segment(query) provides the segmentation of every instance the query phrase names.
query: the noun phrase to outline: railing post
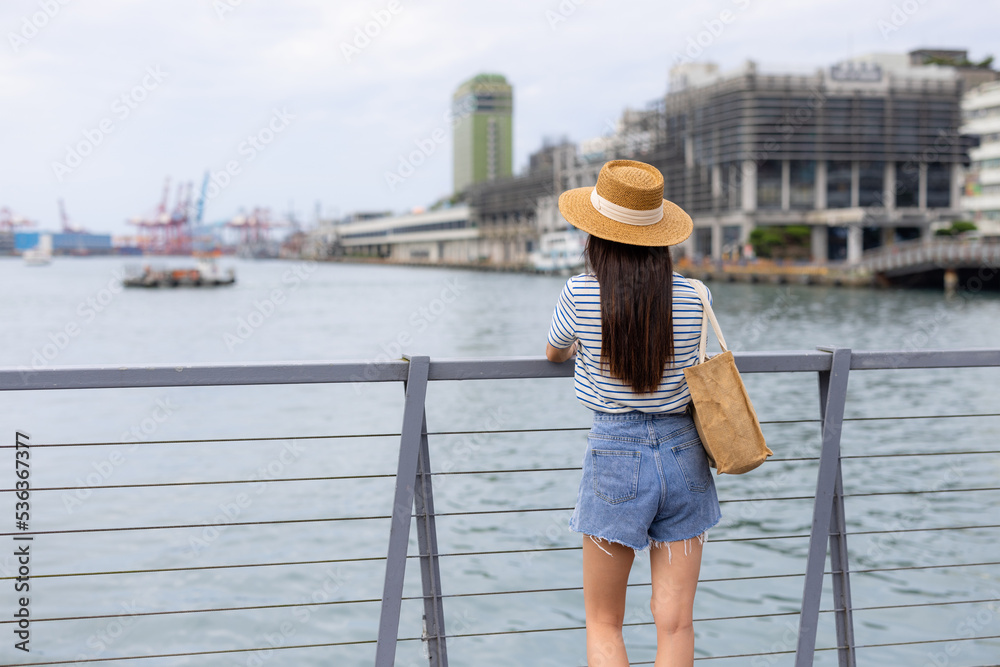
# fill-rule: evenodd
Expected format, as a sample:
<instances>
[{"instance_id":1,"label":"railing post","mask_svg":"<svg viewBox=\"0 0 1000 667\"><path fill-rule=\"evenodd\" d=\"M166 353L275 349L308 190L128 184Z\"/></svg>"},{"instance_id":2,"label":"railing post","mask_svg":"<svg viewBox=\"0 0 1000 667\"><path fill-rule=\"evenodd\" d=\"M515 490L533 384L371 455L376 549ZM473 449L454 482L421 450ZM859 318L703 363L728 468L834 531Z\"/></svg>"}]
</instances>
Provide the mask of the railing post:
<instances>
[{"instance_id":1,"label":"railing post","mask_svg":"<svg viewBox=\"0 0 1000 667\"><path fill-rule=\"evenodd\" d=\"M795 667L808 667L813 664L828 540L833 552L831 559L834 576L835 607L844 611L837 611L838 646L846 647L839 651L841 665L854 665L853 628L850 607L850 591L845 538L840 455L840 445L852 351L847 348L832 348L831 369L819 373L822 443L800 619Z\"/></svg>"},{"instance_id":2,"label":"railing post","mask_svg":"<svg viewBox=\"0 0 1000 667\"><path fill-rule=\"evenodd\" d=\"M427 648L430 667L444 667L448 666L439 560L433 494L425 411L423 421L418 462L417 480L415 496L415 515L417 519L418 546L420 557L422 588L424 600L424 623L423 636Z\"/></svg>"},{"instance_id":3,"label":"railing post","mask_svg":"<svg viewBox=\"0 0 1000 667\"><path fill-rule=\"evenodd\" d=\"M855 646L853 627L853 610L851 598L849 563L846 532L846 515L843 496L842 469L838 455L838 461L830 533L830 556L838 651L838 664L842 667L856 667ZM820 372L819 377L820 408L821 420L826 419L826 407L829 394L830 372Z\"/></svg>"},{"instance_id":4,"label":"railing post","mask_svg":"<svg viewBox=\"0 0 1000 667\"><path fill-rule=\"evenodd\" d=\"M424 412L429 369L429 358L425 356L410 357L405 390L405 400L389 540L375 661L376 667L394 667L405 569L421 442L424 437Z\"/></svg>"},{"instance_id":5,"label":"railing post","mask_svg":"<svg viewBox=\"0 0 1000 667\"><path fill-rule=\"evenodd\" d=\"M848 553L846 531L846 518L843 493L842 473L838 464L832 519L830 531L830 553L839 663L839 667L856 667L855 647Z\"/></svg>"}]
</instances>

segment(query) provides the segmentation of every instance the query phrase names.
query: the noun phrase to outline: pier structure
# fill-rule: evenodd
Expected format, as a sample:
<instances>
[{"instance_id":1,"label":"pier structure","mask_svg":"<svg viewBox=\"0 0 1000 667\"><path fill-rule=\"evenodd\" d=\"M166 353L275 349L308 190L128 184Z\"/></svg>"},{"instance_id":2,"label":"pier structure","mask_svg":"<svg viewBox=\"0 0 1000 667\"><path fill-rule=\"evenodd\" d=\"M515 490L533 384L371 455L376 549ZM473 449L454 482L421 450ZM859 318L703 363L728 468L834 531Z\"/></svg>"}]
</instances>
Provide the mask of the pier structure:
<instances>
[{"instance_id":1,"label":"pier structure","mask_svg":"<svg viewBox=\"0 0 1000 667\"><path fill-rule=\"evenodd\" d=\"M1000 242L950 240L939 238L931 241L916 241L891 245L867 252L860 263L861 268L869 273L881 284L923 284L931 280L938 283L943 282L946 288L952 290L960 283L979 290L986 286L996 286L1000 281Z\"/></svg>"}]
</instances>

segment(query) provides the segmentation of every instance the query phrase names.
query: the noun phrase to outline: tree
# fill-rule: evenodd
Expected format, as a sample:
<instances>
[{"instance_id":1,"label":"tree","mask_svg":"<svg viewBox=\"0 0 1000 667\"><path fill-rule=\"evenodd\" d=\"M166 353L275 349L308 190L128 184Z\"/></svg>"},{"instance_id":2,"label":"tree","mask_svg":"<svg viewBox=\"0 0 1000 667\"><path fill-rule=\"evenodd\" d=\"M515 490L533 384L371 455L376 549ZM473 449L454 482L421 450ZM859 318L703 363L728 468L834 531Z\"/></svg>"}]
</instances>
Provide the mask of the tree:
<instances>
[{"instance_id":1,"label":"tree","mask_svg":"<svg viewBox=\"0 0 1000 667\"><path fill-rule=\"evenodd\" d=\"M750 233L750 242L754 249L755 254L759 257L777 259L806 259L810 256L809 243L812 229L806 225L793 225L791 226L758 227Z\"/></svg>"},{"instance_id":2,"label":"tree","mask_svg":"<svg viewBox=\"0 0 1000 667\"><path fill-rule=\"evenodd\" d=\"M953 221L950 227L936 230L935 235L940 236L954 237L966 232L974 231L978 228L972 221L956 220L958 221Z\"/></svg>"}]
</instances>

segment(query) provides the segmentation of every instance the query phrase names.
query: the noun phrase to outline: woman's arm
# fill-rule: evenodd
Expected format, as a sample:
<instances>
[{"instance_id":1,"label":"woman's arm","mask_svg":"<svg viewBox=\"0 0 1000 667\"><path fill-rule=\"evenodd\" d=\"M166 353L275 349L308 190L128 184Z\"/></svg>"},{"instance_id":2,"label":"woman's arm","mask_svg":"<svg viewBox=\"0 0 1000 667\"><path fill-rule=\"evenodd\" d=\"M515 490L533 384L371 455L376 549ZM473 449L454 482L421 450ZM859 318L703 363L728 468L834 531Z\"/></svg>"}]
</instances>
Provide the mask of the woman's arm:
<instances>
[{"instance_id":1,"label":"woman's arm","mask_svg":"<svg viewBox=\"0 0 1000 667\"><path fill-rule=\"evenodd\" d=\"M549 361L557 363L562 363L575 356L578 343L574 342L569 348L560 348L554 347L551 343L547 343L546 352L546 356Z\"/></svg>"}]
</instances>

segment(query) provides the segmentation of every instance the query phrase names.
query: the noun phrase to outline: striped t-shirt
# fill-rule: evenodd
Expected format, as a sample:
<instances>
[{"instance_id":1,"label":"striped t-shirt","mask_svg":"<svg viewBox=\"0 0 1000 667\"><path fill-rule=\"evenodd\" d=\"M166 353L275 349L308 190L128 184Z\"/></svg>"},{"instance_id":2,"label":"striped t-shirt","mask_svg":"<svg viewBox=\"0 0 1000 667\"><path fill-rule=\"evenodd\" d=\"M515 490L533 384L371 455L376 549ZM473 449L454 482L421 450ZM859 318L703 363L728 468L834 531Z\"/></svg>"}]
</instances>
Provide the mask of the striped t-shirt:
<instances>
[{"instance_id":1,"label":"striped t-shirt","mask_svg":"<svg viewBox=\"0 0 1000 667\"><path fill-rule=\"evenodd\" d=\"M568 348L576 339L580 341L575 367L575 388L578 399L586 406L596 411L614 413L637 411L649 413L683 413L690 402L690 396L682 370L697 363L703 309L700 299L688 279L675 272L673 276L672 307L674 359L666 364L659 389L649 394L635 394L630 386L611 376L607 367L600 364L602 344L600 290L596 276L588 274L577 275L568 280L556 305L547 341L556 348Z\"/></svg>"}]
</instances>

